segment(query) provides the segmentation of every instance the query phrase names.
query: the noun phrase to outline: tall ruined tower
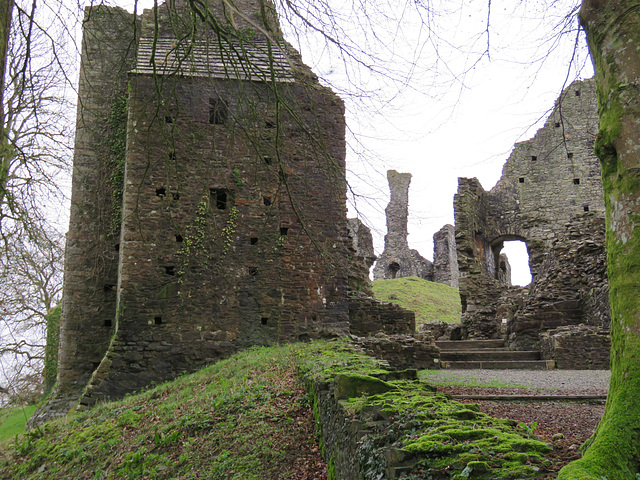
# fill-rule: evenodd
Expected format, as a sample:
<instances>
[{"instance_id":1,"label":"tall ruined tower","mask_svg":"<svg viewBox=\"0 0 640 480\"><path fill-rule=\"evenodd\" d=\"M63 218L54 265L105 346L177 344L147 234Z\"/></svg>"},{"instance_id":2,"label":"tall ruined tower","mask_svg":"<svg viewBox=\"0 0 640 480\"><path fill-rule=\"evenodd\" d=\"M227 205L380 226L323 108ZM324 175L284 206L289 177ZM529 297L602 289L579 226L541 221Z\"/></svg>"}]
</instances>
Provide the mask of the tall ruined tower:
<instances>
[{"instance_id":1,"label":"tall ruined tower","mask_svg":"<svg viewBox=\"0 0 640 480\"><path fill-rule=\"evenodd\" d=\"M415 276L431 280L433 275L433 264L421 256L417 250L409 249L408 240L408 193L412 175L408 173L400 173L394 170L388 170L387 175L390 191L390 200L385 210L387 227L387 233L384 238L385 244L383 252L377 261L373 271L374 279L385 279Z\"/></svg>"},{"instance_id":2,"label":"tall ruined tower","mask_svg":"<svg viewBox=\"0 0 640 480\"><path fill-rule=\"evenodd\" d=\"M87 405L104 398L116 398L154 382L165 381L248 347L348 333L347 280L347 241L344 115L343 101L321 84L282 37L270 0L209 1L201 10L183 0L168 1L156 9L147 10L138 18L118 8L91 7L85 15L71 218L67 249L58 388L43 417L63 414L78 401Z\"/></svg>"}]
</instances>

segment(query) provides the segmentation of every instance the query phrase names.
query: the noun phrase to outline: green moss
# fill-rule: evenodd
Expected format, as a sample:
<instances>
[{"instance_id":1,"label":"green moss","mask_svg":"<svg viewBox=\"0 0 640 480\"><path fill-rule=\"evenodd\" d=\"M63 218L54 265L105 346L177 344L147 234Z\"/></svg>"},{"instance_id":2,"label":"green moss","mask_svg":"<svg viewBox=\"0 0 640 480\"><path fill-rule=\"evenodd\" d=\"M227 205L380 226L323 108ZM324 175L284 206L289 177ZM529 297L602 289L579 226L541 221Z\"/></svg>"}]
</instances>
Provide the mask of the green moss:
<instances>
[{"instance_id":1,"label":"green moss","mask_svg":"<svg viewBox=\"0 0 640 480\"><path fill-rule=\"evenodd\" d=\"M374 395L387 392L391 390L395 390L398 388L389 383L367 375L357 374L339 374L334 377L334 395L339 399L345 399L367 395Z\"/></svg>"}]
</instances>

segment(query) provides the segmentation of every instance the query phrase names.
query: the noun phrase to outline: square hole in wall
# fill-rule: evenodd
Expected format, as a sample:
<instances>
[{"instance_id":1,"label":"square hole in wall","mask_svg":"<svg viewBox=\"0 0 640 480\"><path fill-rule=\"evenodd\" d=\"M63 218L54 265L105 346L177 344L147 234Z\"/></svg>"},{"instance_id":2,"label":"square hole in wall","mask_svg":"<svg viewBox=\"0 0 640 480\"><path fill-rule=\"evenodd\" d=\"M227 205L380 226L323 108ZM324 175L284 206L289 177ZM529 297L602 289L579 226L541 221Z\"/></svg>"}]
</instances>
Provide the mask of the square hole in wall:
<instances>
[{"instance_id":1,"label":"square hole in wall","mask_svg":"<svg viewBox=\"0 0 640 480\"><path fill-rule=\"evenodd\" d=\"M210 188L210 195L211 205L215 206L219 210L225 210L231 206L232 206L232 198L231 191L226 189Z\"/></svg>"},{"instance_id":2,"label":"square hole in wall","mask_svg":"<svg viewBox=\"0 0 640 480\"><path fill-rule=\"evenodd\" d=\"M120 244L118 243L114 245L114 250L117 252L119 252Z\"/></svg>"},{"instance_id":3,"label":"square hole in wall","mask_svg":"<svg viewBox=\"0 0 640 480\"><path fill-rule=\"evenodd\" d=\"M554 126L555 128L559 128L560 126L560 122L555 122Z\"/></svg>"},{"instance_id":4,"label":"square hole in wall","mask_svg":"<svg viewBox=\"0 0 640 480\"><path fill-rule=\"evenodd\" d=\"M104 322L104 326L107 327L111 327L112 325L112 320L110 319L106 319Z\"/></svg>"},{"instance_id":5,"label":"square hole in wall","mask_svg":"<svg viewBox=\"0 0 640 480\"><path fill-rule=\"evenodd\" d=\"M164 322L162 322L162 318L161 316L157 316L155 317L154 318L154 324L156 325L160 325Z\"/></svg>"},{"instance_id":6,"label":"square hole in wall","mask_svg":"<svg viewBox=\"0 0 640 480\"><path fill-rule=\"evenodd\" d=\"M531 161L537 161L537 156L531 156Z\"/></svg>"},{"instance_id":7,"label":"square hole in wall","mask_svg":"<svg viewBox=\"0 0 640 480\"><path fill-rule=\"evenodd\" d=\"M175 266L165 266L165 272L167 275L174 276L175 274Z\"/></svg>"},{"instance_id":8,"label":"square hole in wall","mask_svg":"<svg viewBox=\"0 0 640 480\"><path fill-rule=\"evenodd\" d=\"M173 124L174 123L174 119L173 116L170 115L166 115L165 118L165 123L169 124Z\"/></svg>"},{"instance_id":9,"label":"square hole in wall","mask_svg":"<svg viewBox=\"0 0 640 480\"><path fill-rule=\"evenodd\" d=\"M268 317L262 317L261 320L261 324L263 325L267 325L268 323Z\"/></svg>"},{"instance_id":10,"label":"square hole in wall","mask_svg":"<svg viewBox=\"0 0 640 480\"><path fill-rule=\"evenodd\" d=\"M569 152L568 154L567 152L567 157L568 159L572 159L574 155L573 153Z\"/></svg>"},{"instance_id":11,"label":"square hole in wall","mask_svg":"<svg viewBox=\"0 0 640 480\"><path fill-rule=\"evenodd\" d=\"M176 242L183 242L183 236L180 234L176 234L175 236Z\"/></svg>"},{"instance_id":12,"label":"square hole in wall","mask_svg":"<svg viewBox=\"0 0 640 480\"><path fill-rule=\"evenodd\" d=\"M221 125L226 123L228 119L228 107L225 101L219 98L209 98L209 124Z\"/></svg>"},{"instance_id":13,"label":"square hole in wall","mask_svg":"<svg viewBox=\"0 0 640 480\"><path fill-rule=\"evenodd\" d=\"M258 240L260 240L256 237L251 237L250 240L250 245L254 245L258 244Z\"/></svg>"},{"instance_id":14,"label":"square hole in wall","mask_svg":"<svg viewBox=\"0 0 640 480\"><path fill-rule=\"evenodd\" d=\"M584 205L583 207L583 211L586 212L590 211L589 210L589 205Z\"/></svg>"},{"instance_id":15,"label":"square hole in wall","mask_svg":"<svg viewBox=\"0 0 640 480\"><path fill-rule=\"evenodd\" d=\"M273 161L272 157L268 156L265 156L264 155L263 160L266 165L272 165Z\"/></svg>"},{"instance_id":16,"label":"square hole in wall","mask_svg":"<svg viewBox=\"0 0 640 480\"><path fill-rule=\"evenodd\" d=\"M173 194L172 192L172 196L173 200L178 201L180 198L180 194L178 192L174 192Z\"/></svg>"},{"instance_id":17,"label":"square hole in wall","mask_svg":"<svg viewBox=\"0 0 640 480\"><path fill-rule=\"evenodd\" d=\"M166 195L166 189L163 185L162 187L156 188L156 196L163 197L167 196Z\"/></svg>"},{"instance_id":18,"label":"square hole in wall","mask_svg":"<svg viewBox=\"0 0 640 480\"><path fill-rule=\"evenodd\" d=\"M272 202L270 197L265 196L264 198L263 196L263 202L265 206L271 206Z\"/></svg>"},{"instance_id":19,"label":"square hole in wall","mask_svg":"<svg viewBox=\"0 0 640 480\"><path fill-rule=\"evenodd\" d=\"M177 157L175 151L171 151L168 156L170 161L175 161Z\"/></svg>"},{"instance_id":20,"label":"square hole in wall","mask_svg":"<svg viewBox=\"0 0 640 480\"><path fill-rule=\"evenodd\" d=\"M574 178L573 180L573 184L575 185L579 185L580 183L580 179L578 178Z\"/></svg>"},{"instance_id":21,"label":"square hole in wall","mask_svg":"<svg viewBox=\"0 0 640 480\"><path fill-rule=\"evenodd\" d=\"M250 276L254 277L258 275L258 267L252 266L248 268L249 277Z\"/></svg>"},{"instance_id":22,"label":"square hole in wall","mask_svg":"<svg viewBox=\"0 0 640 480\"><path fill-rule=\"evenodd\" d=\"M524 183L525 181L524 177L520 177L518 180L519 183Z\"/></svg>"},{"instance_id":23,"label":"square hole in wall","mask_svg":"<svg viewBox=\"0 0 640 480\"><path fill-rule=\"evenodd\" d=\"M575 92L575 96L580 96L581 93L580 90L576 90Z\"/></svg>"},{"instance_id":24,"label":"square hole in wall","mask_svg":"<svg viewBox=\"0 0 640 480\"><path fill-rule=\"evenodd\" d=\"M284 236L288 235L289 228L287 227L280 227L280 236Z\"/></svg>"}]
</instances>

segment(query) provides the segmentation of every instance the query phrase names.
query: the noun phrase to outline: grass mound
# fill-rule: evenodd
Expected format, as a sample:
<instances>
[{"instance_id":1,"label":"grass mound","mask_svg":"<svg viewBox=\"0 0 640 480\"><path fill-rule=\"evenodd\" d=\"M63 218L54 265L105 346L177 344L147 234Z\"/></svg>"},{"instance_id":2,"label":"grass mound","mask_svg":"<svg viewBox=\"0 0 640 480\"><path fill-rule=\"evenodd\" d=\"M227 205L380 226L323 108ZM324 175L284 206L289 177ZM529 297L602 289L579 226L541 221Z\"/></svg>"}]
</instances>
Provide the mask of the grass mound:
<instances>
[{"instance_id":1,"label":"grass mound","mask_svg":"<svg viewBox=\"0 0 640 480\"><path fill-rule=\"evenodd\" d=\"M455 323L460 321L461 313L461 303L458 289L439 283L432 282L416 277L407 277L395 279L374 280L372 286L375 299L397 304L416 313L416 325L432 321L442 321L448 323Z\"/></svg>"},{"instance_id":2,"label":"grass mound","mask_svg":"<svg viewBox=\"0 0 640 480\"><path fill-rule=\"evenodd\" d=\"M0 443L16 437L14 436L24 432L26 422L35 411L37 406L27 406L23 408L4 408L0 409Z\"/></svg>"},{"instance_id":3,"label":"grass mound","mask_svg":"<svg viewBox=\"0 0 640 480\"><path fill-rule=\"evenodd\" d=\"M200 371L120 401L103 404L91 410L55 421L0 446L0 479L193 479L197 478L237 480L323 478L326 467L319 459L310 404L317 405L317 397L303 388L317 381L343 383L343 403L346 414L355 417L372 408L378 409L386 420L363 440L362 455L376 459L389 450L420 457L414 472L401 478L469 478L472 472L473 478L529 478L544 468L544 457L549 447L507 421L494 419L479 412L477 406L461 404L441 395L435 395L431 387L419 381L383 379L395 377L380 362L359 352L347 340L251 349ZM380 472L364 472L365 478L379 478ZM360 382L352 389L346 381L354 379ZM317 466L313 474L309 474L308 464Z\"/></svg>"}]
</instances>

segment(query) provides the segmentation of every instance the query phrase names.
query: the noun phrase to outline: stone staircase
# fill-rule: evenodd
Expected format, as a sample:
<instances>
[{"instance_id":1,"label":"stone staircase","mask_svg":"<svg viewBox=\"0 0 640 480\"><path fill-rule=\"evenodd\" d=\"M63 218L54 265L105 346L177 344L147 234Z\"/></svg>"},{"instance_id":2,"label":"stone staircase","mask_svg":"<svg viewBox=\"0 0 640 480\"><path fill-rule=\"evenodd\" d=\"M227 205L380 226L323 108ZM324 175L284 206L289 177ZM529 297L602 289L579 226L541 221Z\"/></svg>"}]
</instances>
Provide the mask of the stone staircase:
<instances>
[{"instance_id":1,"label":"stone staircase","mask_svg":"<svg viewBox=\"0 0 640 480\"><path fill-rule=\"evenodd\" d=\"M448 369L511 369L534 370L546 370L555 368L555 362L551 360L541 360L540 351L515 351L504 347L504 340L499 339L495 340L471 340L449 341L436 341L436 345L440 348L440 360L443 368Z\"/></svg>"}]
</instances>

